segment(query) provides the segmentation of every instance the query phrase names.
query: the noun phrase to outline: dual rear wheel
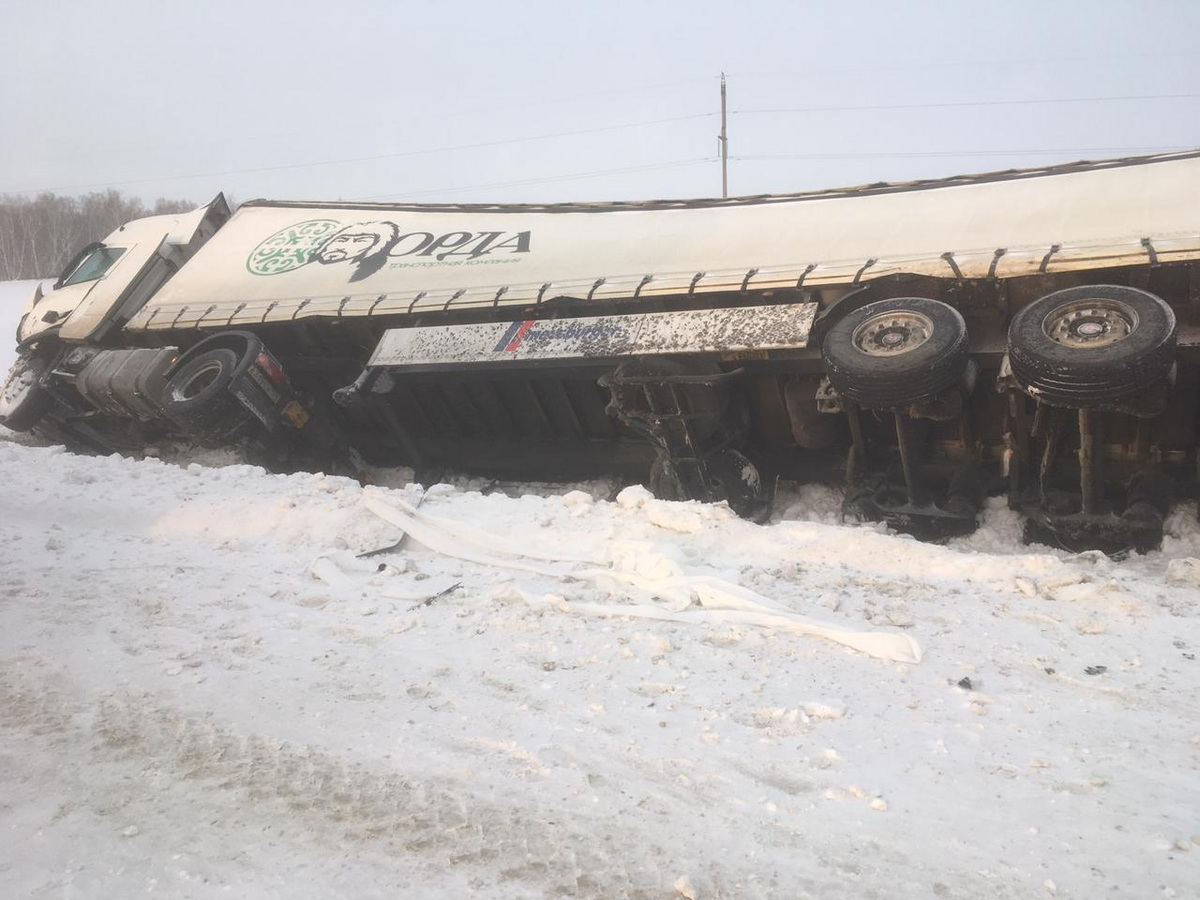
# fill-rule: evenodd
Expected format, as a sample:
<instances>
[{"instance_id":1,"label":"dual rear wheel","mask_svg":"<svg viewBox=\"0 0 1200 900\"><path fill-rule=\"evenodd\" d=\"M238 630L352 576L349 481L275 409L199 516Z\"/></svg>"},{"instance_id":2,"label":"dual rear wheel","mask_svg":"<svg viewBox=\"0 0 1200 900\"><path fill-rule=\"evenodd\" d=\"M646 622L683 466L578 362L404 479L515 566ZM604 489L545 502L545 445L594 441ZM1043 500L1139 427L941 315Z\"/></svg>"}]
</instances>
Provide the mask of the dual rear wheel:
<instances>
[{"instance_id":1,"label":"dual rear wheel","mask_svg":"<svg viewBox=\"0 0 1200 900\"><path fill-rule=\"evenodd\" d=\"M1125 286L1101 285L1076 287L1054 292L1021 309L1009 326L1009 357L1014 379L1028 393L1049 405L1084 409L1114 404L1136 395L1168 377L1175 362L1176 318L1168 303L1148 292Z\"/></svg>"},{"instance_id":2,"label":"dual rear wheel","mask_svg":"<svg viewBox=\"0 0 1200 900\"><path fill-rule=\"evenodd\" d=\"M1083 544L1095 539L1093 531L1106 529L1139 545L1158 542L1166 503L1129 499L1126 515L1153 514L1151 525L1134 534L1123 519L1114 519L1102 493L1106 483L1102 477L1097 435L1104 410L1151 418L1163 413L1175 362L1177 321L1168 303L1147 291L1120 285L1089 285L1055 291L1023 307L1011 320L1007 334L1011 385L1038 402L1037 422L1046 422L1038 433L1043 442L1036 492L1022 489L1021 464L1030 464L1026 448L1010 474L1010 503L1032 496L1029 512L1056 528L1081 530ZM962 317L949 305L925 298L897 298L870 303L846 315L829 330L822 347L827 377L849 414L852 443L845 476L850 483L862 483L868 444L858 407L894 412L899 460L907 491L905 505L872 496L885 520L915 507L914 516L932 515L920 434L912 418L948 418L961 414L956 390L970 388L967 331ZM1060 434L1068 410L1078 410L1079 516L1062 518L1047 507L1048 473L1060 451ZM1020 434L1014 437L1025 448L1030 435ZM1125 493L1136 499L1145 494L1131 488ZM1161 471L1148 473L1161 481Z\"/></svg>"},{"instance_id":3,"label":"dual rear wheel","mask_svg":"<svg viewBox=\"0 0 1200 900\"><path fill-rule=\"evenodd\" d=\"M1013 377L1027 393L1051 405L1078 408L1100 407L1134 396L1168 377L1175 362L1176 319L1168 303L1149 292L1127 286L1101 285L1066 288L1045 296L1021 309L1012 319L1008 332L1008 348ZM963 317L950 305L926 298L897 298L873 302L844 317L829 330L822 347L828 380L846 402L865 407L898 408L930 402L961 381L968 359L968 335Z\"/></svg>"},{"instance_id":4,"label":"dual rear wheel","mask_svg":"<svg viewBox=\"0 0 1200 900\"><path fill-rule=\"evenodd\" d=\"M902 408L931 402L960 383L968 362L968 337L965 321L959 312L948 304L925 298L895 298L870 303L839 320L826 335L822 348L828 379L844 401L858 406L880 408Z\"/></svg>"}]
</instances>

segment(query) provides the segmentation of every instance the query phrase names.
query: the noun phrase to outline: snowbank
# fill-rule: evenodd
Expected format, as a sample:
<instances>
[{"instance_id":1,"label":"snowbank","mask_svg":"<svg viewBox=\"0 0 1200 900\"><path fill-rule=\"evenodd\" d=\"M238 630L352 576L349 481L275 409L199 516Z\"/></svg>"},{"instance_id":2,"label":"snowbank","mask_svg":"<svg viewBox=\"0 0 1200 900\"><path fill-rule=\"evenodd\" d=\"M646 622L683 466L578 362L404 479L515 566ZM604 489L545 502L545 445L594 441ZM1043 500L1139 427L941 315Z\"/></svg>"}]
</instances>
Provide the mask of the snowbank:
<instances>
[{"instance_id":1,"label":"snowbank","mask_svg":"<svg viewBox=\"0 0 1200 900\"><path fill-rule=\"evenodd\" d=\"M643 490L594 481L569 488L463 480L422 491L401 470L377 473L386 490L317 475L275 476L239 463L234 453L164 446L161 459L83 458L0 432L0 791L6 840L0 843L0 880L6 896L347 897L846 898L1200 896L1200 677L1200 535L1194 503L1173 512L1162 552L1123 561L1022 546L1018 518L993 500L977 533L941 548L839 521L840 496L829 487L788 487L770 527L741 522L722 506L657 501ZM8 334L35 282L0 285L0 372L15 356ZM413 517L430 547L410 538L401 551L357 557L400 536L390 509ZM870 653L877 636L911 653Z\"/></svg>"},{"instance_id":2,"label":"snowbank","mask_svg":"<svg viewBox=\"0 0 1200 900\"><path fill-rule=\"evenodd\" d=\"M1199 591L1187 579L1200 552L1194 505L1173 516L1165 551L1121 563L1019 546L1003 508L990 509L984 531L949 548L926 545L868 528L827 524L827 495L800 490L776 524L752 526L717 505L661 502L632 489L610 503L608 485L545 496L485 494L459 486L363 488L346 479L74 455L0 440L0 780L6 829L0 867L7 894L328 897L867 897L1196 896L1200 889ZM695 620L581 616L580 608L649 602L642 582L561 577L565 570L626 559L641 578L686 576L737 586L791 614L849 631L907 635L925 651L920 664L888 662L811 635L696 616ZM402 509L524 567L442 553L411 539L402 550L358 560L356 553L395 541L397 528L370 510L367 498Z\"/></svg>"}]
</instances>

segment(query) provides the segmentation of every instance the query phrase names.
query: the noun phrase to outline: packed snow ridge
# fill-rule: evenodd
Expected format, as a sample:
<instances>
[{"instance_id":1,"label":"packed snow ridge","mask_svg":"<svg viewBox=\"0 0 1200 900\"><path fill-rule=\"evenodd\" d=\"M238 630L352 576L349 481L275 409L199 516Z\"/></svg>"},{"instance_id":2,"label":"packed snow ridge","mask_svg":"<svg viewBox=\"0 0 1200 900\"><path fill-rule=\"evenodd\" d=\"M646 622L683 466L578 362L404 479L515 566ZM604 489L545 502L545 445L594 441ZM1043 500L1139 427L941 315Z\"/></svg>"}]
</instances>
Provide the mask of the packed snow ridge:
<instances>
[{"instance_id":1,"label":"packed snow ridge","mask_svg":"<svg viewBox=\"0 0 1200 900\"><path fill-rule=\"evenodd\" d=\"M83 457L0 434L0 791L6 839L0 846L0 880L6 896L746 898L1200 896L1199 533L1194 505L1175 512L1163 551L1118 562L1097 553L1074 555L1019 544L1019 522L997 503L972 538L936 547L867 527L836 524L837 494L819 487L792 491L769 526L742 522L721 505L659 502L641 488L590 482L571 490L465 481L422 488L394 475L369 489L347 479L188 462Z\"/></svg>"}]
</instances>

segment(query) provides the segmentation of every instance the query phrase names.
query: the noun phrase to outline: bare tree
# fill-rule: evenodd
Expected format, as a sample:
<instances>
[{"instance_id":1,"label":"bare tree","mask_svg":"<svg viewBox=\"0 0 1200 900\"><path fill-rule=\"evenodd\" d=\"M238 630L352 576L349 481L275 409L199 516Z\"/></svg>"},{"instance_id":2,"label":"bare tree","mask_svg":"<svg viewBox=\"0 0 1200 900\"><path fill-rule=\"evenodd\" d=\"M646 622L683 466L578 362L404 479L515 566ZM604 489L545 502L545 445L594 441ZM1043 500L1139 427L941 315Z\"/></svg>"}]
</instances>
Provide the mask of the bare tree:
<instances>
[{"instance_id":1,"label":"bare tree","mask_svg":"<svg viewBox=\"0 0 1200 900\"><path fill-rule=\"evenodd\" d=\"M158 198L150 211L137 197L127 197L114 190L75 197L61 197L47 192L34 198L0 195L0 280L56 277L81 246L101 239L125 222L148 215L169 215L190 211L195 205L188 201Z\"/></svg>"}]
</instances>

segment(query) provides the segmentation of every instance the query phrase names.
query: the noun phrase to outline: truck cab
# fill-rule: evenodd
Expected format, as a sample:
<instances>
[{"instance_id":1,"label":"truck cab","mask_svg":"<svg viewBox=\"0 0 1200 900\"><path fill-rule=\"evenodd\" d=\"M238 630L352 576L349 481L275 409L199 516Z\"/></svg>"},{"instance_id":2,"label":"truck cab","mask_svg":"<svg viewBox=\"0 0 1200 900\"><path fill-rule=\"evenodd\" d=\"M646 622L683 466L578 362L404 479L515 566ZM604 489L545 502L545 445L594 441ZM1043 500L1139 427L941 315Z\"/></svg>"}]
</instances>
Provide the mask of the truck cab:
<instances>
[{"instance_id":1,"label":"truck cab","mask_svg":"<svg viewBox=\"0 0 1200 900\"><path fill-rule=\"evenodd\" d=\"M173 355L168 352L149 353L123 347L123 327L232 215L223 194L209 203L187 214L153 216L125 223L102 240L86 245L70 260L48 292L40 282L23 310L17 329L18 360L0 386L0 424L14 431L29 431L57 410L64 423L82 414L120 411L147 422L157 416L156 403L140 396L151 382L156 382ZM95 430L83 420L71 427L77 437ZM104 450L107 445L93 435L80 442Z\"/></svg>"},{"instance_id":2,"label":"truck cab","mask_svg":"<svg viewBox=\"0 0 1200 900\"><path fill-rule=\"evenodd\" d=\"M24 310L17 329L17 346L22 349L42 342L100 343L115 329L124 324L227 220L231 212L222 194L210 203L187 214L149 217L126 223L100 241L85 246L71 259L48 293L39 285Z\"/></svg>"}]
</instances>

